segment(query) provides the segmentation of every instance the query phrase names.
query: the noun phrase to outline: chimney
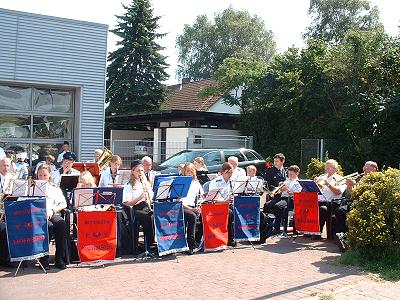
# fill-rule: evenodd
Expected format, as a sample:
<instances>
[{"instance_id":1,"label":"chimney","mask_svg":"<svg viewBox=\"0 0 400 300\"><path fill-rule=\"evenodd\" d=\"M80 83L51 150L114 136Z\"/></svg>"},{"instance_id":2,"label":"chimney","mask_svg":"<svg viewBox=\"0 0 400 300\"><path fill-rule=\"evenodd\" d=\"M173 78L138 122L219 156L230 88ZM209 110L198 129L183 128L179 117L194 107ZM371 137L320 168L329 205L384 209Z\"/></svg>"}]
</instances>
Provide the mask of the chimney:
<instances>
[{"instance_id":1,"label":"chimney","mask_svg":"<svg viewBox=\"0 0 400 300\"><path fill-rule=\"evenodd\" d=\"M186 78L182 78L182 84L190 83L191 81L191 79L187 77Z\"/></svg>"}]
</instances>

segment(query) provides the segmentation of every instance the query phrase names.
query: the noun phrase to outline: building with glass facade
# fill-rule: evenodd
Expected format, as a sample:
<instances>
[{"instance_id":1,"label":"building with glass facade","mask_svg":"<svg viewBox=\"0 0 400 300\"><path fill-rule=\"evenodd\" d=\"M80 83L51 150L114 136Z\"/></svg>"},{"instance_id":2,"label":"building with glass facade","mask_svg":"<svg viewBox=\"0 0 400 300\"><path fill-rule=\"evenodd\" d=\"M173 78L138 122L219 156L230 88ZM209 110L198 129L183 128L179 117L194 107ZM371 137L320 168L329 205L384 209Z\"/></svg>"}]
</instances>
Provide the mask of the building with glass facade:
<instances>
[{"instance_id":1,"label":"building with glass facade","mask_svg":"<svg viewBox=\"0 0 400 300\"><path fill-rule=\"evenodd\" d=\"M57 155L64 141L68 141L80 160L84 161L92 159L94 149L103 147L105 82L106 72L106 49L108 26L106 25L0 9L0 147L7 153L27 152L31 161L47 154Z\"/></svg>"}]
</instances>

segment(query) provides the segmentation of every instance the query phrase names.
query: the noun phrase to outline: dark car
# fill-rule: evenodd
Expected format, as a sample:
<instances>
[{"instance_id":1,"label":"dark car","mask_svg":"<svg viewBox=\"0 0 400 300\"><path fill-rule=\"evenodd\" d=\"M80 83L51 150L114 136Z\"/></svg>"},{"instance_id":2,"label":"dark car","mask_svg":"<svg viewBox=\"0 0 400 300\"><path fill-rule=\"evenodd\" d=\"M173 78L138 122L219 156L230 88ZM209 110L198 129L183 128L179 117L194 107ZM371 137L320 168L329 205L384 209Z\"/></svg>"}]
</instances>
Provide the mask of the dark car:
<instances>
[{"instance_id":1,"label":"dark car","mask_svg":"<svg viewBox=\"0 0 400 300\"><path fill-rule=\"evenodd\" d=\"M188 162L193 162L196 157L203 157L203 158L208 169L209 173L218 173L222 164L227 161L230 156L237 156L239 163L239 167L244 168L250 165L255 165L257 168L257 175L264 177L266 169L266 162L255 150L240 148L242 149L192 149L184 150L172 156L153 169L162 173L176 173L178 165Z\"/></svg>"}]
</instances>

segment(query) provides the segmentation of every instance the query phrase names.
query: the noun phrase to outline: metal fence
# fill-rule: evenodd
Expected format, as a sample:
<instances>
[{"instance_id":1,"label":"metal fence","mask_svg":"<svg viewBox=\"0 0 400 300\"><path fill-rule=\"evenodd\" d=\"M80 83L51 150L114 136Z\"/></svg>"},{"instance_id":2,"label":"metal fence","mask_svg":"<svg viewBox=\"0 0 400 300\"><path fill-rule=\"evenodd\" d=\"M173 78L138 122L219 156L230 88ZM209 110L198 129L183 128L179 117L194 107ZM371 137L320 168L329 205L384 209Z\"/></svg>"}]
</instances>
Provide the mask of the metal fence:
<instances>
[{"instance_id":1,"label":"metal fence","mask_svg":"<svg viewBox=\"0 0 400 300\"><path fill-rule=\"evenodd\" d=\"M208 148L212 149L235 148L248 148L252 149L253 145L253 141L252 137L242 136L217 136L205 135L200 138L187 138L186 141L180 142L170 141L172 142L161 141L155 142L148 140L116 140L104 139L104 146L111 150L115 154L120 156L123 163L122 168L129 168L130 162L134 159L142 158L144 156L148 156L152 157L155 163L160 163L180 151L187 149L204 149Z\"/></svg>"},{"instance_id":2,"label":"metal fence","mask_svg":"<svg viewBox=\"0 0 400 300\"><path fill-rule=\"evenodd\" d=\"M301 166L300 166L302 170L307 170L307 167L310 162L312 158L317 158L324 162L327 157L334 158L337 154L337 147L338 149L337 141L332 139L302 139L301 142Z\"/></svg>"}]
</instances>

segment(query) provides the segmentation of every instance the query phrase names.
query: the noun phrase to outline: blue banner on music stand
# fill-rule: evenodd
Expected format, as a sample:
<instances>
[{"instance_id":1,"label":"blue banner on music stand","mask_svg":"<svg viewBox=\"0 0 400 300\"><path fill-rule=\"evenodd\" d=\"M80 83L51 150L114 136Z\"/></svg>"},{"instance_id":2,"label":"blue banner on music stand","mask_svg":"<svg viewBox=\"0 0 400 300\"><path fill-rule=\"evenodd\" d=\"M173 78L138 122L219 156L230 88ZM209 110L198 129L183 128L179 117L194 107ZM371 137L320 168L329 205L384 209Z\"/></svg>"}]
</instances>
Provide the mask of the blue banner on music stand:
<instances>
[{"instance_id":1,"label":"blue banner on music stand","mask_svg":"<svg viewBox=\"0 0 400 300\"><path fill-rule=\"evenodd\" d=\"M154 216L156 239L158 247L159 255L160 256L189 250L185 234L185 226L184 221L183 206L181 202L154 202Z\"/></svg>"},{"instance_id":2,"label":"blue banner on music stand","mask_svg":"<svg viewBox=\"0 0 400 300\"><path fill-rule=\"evenodd\" d=\"M234 199L234 237L235 241L260 241L260 196L236 196Z\"/></svg>"},{"instance_id":3,"label":"blue banner on music stand","mask_svg":"<svg viewBox=\"0 0 400 300\"><path fill-rule=\"evenodd\" d=\"M46 207L46 198L42 197L38 197L36 198L28 198L25 200L18 199L18 201L8 201L4 202L5 209L8 243L11 261L20 261L38 258L49 254L49 244L48 229Z\"/></svg>"}]
</instances>

